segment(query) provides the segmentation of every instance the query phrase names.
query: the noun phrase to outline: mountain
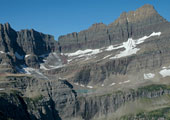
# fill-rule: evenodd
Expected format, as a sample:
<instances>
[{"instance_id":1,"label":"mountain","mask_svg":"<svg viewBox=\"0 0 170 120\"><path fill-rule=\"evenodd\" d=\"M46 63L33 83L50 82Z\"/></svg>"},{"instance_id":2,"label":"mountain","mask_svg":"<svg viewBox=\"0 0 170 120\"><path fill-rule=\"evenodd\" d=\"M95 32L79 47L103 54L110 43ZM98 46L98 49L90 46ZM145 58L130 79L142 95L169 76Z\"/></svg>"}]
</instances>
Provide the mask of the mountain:
<instances>
[{"instance_id":1,"label":"mountain","mask_svg":"<svg viewBox=\"0 0 170 120\"><path fill-rule=\"evenodd\" d=\"M124 120L157 119L170 119L169 115L170 75L170 23L157 13L152 5L145 5L135 11L123 12L118 19L108 25L101 23L94 24L89 28L78 33L75 32L67 35L60 36L58 41L55 41L53 36L44 34L31 29L18 31L13 30L8 23L0 26L0 119L5 120L9 119L16 120L67 120Z\"/></svg>"},{"instance_id":2,"label":"mountain","mask_svg":"<svg viewBox=\"0 0 170 120\"><path fill-rule=\"evenodd\" d=\"M14 72L16 72L15 67L22 65L26 65L30 67L39 68L41 60L40 57L42 55L48 54L54 51L58 51L58 45L54 39L54 37L50 35L46 35L42 33L40 33L32 29L30 30L26 30L16 31L11 28L9 24L10 23L7 23L3 25L1 23L0 28L0 39L1 63L3 65L5 65L12 69L10 70Z\"/></svg>"},{"instance_id":3,"label":"mountain","mask_svg":"<svg viewBox=\"0 0 170 120\"><path fill-rule=\"evenodd\" d=\"M159 15L156 11L153 6L149 5L144 5L144 6L140 8L135 11L127 12L129 13L123 12L120 16L120 17L112 23L108 25L106 25L102 23L93 24L89 29L82 31L78 33L72 33L64 36L60 36L59 39L59 43L61 47L62 52L70 52L70 51L74 52L75 50L91 48L91 49L98 48L112 44L116 44L125 41L129 38L131 37L136 38L143 37L144 35L148 35L152 33L154 31L156 32L160 30L163 26L167 24L167 21Z\"/></svg>"}]
</instances>

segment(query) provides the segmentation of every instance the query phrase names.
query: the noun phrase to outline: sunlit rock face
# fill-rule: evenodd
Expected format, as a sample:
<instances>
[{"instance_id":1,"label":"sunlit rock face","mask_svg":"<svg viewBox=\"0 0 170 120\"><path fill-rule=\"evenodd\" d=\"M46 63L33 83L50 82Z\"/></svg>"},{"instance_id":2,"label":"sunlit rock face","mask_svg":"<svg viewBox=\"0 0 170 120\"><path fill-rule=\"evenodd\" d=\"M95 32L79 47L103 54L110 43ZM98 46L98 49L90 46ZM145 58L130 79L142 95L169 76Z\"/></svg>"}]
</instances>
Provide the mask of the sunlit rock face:
<instances>
[{"instance_id":1,"label":"sunlit rock face","mask_svg":"<svg viewBox=\"0 0 170 120\"><path fill-rule=\"evenodd\" d=\"M168 22L157 13L153 6L149 5L145 5L135 11L127 12L123 12L117 20L108 25L101 23L94 24L88 29L77 33L73 33L59 37L59 41L55 41L53 36L44 34L31 29L18 31L13 30L8 23L0 26L0 119L29 120L104 120L109 120L129 118L130 119L135 117L126 115L137 114L143 110L146 115L153 111L161 109L165 107L169 107L170 81L170 23ZM159 118L169 118L162 116L156 116ZM151 119L157 119L154 115Z\"/></svg>"},{"instance_id":2,"label":"sunlit rock face","mask_svg":"<svg viewBox=\"0 0 170 120\"><path fill-rule=\"evenodd\" d=\"M129 38L136 38L143 37L143 36L151 34L153 31L158 32L159 32L163 25L167 23L167 21L159 15L156 11L153 6L149 5L144 5L144 6L140 8L135 11L133 11L126 13L127 12L122 13L118 19L112 23L108 25L102 24L104 23L99 23L92 25L89 29L81 31L82 32L77 33L73 33L59 37L59 41L61 48L62 52L72 52L81 49L92 48L90 49L98 48L110 45L110 44L114 44L119 43L125 41Z\"/></svg>"}]
</instances>

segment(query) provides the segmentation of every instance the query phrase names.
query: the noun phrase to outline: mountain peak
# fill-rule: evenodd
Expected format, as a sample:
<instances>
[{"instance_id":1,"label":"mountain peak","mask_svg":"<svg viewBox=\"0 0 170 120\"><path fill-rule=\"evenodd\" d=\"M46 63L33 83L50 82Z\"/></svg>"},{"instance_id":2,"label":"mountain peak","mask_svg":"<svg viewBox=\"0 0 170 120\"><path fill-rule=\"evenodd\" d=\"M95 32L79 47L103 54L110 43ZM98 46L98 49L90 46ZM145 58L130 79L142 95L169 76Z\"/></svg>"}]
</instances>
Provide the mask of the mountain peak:
<instances>
[{"instance_id":1,"label":"mountain peak","mask_svg":"<svg viewBox=\"0 0 170 120\"><path fill-rule=\"evenodd\" d=\"M152 21L152 23L156 23L165 22L166 20L158 14L158 13L152 5L147 4L139 8L135 11L125 12L123 12L117 20L113 23L111 23L111 25L116 24L120 24L128 22L135 23L142 21L147 21L149 25Z\"/></svg>"},{"instance_id":2,"label":"mountain peak","mask_svg":"<svg viewBox=\"0 0 170 120\"><path fill-rule=\"evenodd\" d=\"M9 29L11 28L9 23L4 23L6 24L0 24L0 29L10 30Z\"/></svg>"},{"instance_id":3,"label":"mountain peak","mask_svg":"<svg viewBox=\"0 0 170 120\"><path fill-rule=\"evenodd\" d=\"M146 9L146 8L155 10L153 5L147 4L144 5L140 8L138 9Z\"/></svg>"},{"instance_id":4,"label":"mountain peak","mask_svg":"<svg viewBox=\"0 0 170 120\"><path fill-rule=\"evenodd\" d=\"M139 8L134 12L136 13L146 15L147 15L150 16L148 15L158 14L154 7L154 6L147 4Z\"/></svg>"}]
</instances>

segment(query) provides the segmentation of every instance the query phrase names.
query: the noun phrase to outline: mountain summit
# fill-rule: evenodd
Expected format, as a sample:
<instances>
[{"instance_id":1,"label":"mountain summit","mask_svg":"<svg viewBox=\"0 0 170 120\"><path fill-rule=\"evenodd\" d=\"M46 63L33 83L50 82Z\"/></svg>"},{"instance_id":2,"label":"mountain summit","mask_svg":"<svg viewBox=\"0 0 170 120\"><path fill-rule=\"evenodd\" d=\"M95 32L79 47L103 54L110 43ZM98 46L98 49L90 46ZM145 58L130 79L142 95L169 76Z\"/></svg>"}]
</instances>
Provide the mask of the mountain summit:
<instances>
[{"instance_id":1,"label":"mountain summit","mask_svg":"<svg viewBox=\"0 0 170 120\"><path fill-rule=\"evenodd\" d=\"M138 22L144 23L148 25L150 24L154 24L163 22L167 21L164 18L159 15L152 5L147 5L149 4L145 5L135 11L131 11L127 13L125 12L123 12L117 20L113 23L111 24L123 24L125 22L137 23Z\"/></svg>"},{"instance_id":2,"label":"mountain summit","mask_svg":"<svg viewBox=\"0 0 170 120\"><path fill-rule=\"evenodd\" d=\"M105 46L108 46L109 44L113 44L117 43L121 41L124 41L131 37L136 37L134 38L140 37L144 35L149 34L154 30L154 31L158 31L163 27L160 27L164 24L167 24L167 21L157 13L153 6L149 5L145 5L135 11L127 12L129 13L124 12L121 14L119 18L112 23L107 26L101 23L92 25L93 26L88 29L75 34L77 35L76 36L72 34L65 35L59 37L59 44L60 42L62 52L72 52L77 50L80 49L93 48L91 49L98 48Z\"/></svg>"}]
</instances>

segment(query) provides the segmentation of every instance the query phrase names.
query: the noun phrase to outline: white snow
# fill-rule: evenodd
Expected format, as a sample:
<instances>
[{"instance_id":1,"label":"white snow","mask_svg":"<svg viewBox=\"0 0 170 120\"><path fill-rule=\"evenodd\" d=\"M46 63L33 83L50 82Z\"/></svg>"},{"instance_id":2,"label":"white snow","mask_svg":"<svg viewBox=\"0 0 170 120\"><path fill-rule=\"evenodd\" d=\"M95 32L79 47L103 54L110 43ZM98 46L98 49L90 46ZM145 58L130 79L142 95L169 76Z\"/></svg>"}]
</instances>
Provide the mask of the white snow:
<instances>
[{"instance_id":1,"label":"white snow","mask_svg":"<svg viewBox=\"0 0 170 120\"><path fill-rule=\"evenodd\" d=\"M168 67L163 67L161 68L166 69Z\"/></svg>"},{"instance_id":2,"label":"white snow","mask_svg":"<svg viewBox=\"0 0 170 120\"><path fill-rule=\"evenodd\" d=\"M0 88L0 91L6 90L4 88Z\"/></svg>"},{"instance_id":3,"label":"white snow","mask_svg":"<svg viewBox=\"0 0 170 120\"><path fill-rule=\"evenodd\" d=\"M128 40L128 41L123 43L123 46L121 46L125 48L125 50L120 52L120 54L114 55L116 56L109 58L112 59L119 58L127 56L134 54L138 53L136 52L140 50L139 48L135 48L136 46L135 41L131 38L129 39Z\"/></svg>"},{"instance_id":4,"label":"white snow","mask_svg":"<svg viewBox=\"0 0 170 120\"><path fill-rule=\"evenodd\" d=\"M2 65L9 65L7 64L9 63L6 62L2 63Z\"/></svg>"},{"instance_id":5,"label":"white snow","mask_svg":"<svg viewBox=\"0 0 170 120\"><path fill-rule=\"evenodd\" d=\"M40 69L47 70L51 70L47 68L43 65L45 64L40 64Z\"/></svg>"},{"instance_id":6,"label":"white snow","mask_svg":"<svg viewBox=\"0 0 170 120\"><path fill-rule=\"evenodd\" d=\"M66 61L68 62L69 63L74 59L70 59Z\"/></svg>"},{"instance_id":7,"label":"white snow","mask_svg":"<svg viewBox=\"0 0 170 120\"><path fill-rule=\"evenodd\" d=\"M129 83L131 81L129 80L125 81L122 83Z\"/></svg>"},{"instance_id":8,"label":"white snow","mask_svg":"<svg viewBox=\"0 0 170 120\"><path fill-rule=\"evenodd\" d=\"M24 59L24 56L19 54L16 52L15 51L15 55L17 59L22 60Z\"/></svg>"},{"instance_id":9,"label":"white snow","mask_svg":"<svg viewBox=\"0 0 170 120\"><path fill-rule=\"evenodd\" d=\"M94 55L99 53L102 52L100 49L88 49L84 50L79 50L73 53L67 53L63 54L69 56L67 57L80 56L78 57L89 56Z\"/></svg>"},{"instance_id":10,"label":"white snow","mask_svg":"<svg viewBox=\"0 0 170 120\"><path fill-rule=\"evenodd\" d=\"M0 51L1 54L6 53L4 51Z\"/></svg>"},{"instance_id":11,"label":"white snow","mask_svg":"<svg viewBox=\"0 0 170 120\"><path fill-rule=\"evenodd\" d=\"M25 58L29 57L31 54L27 54L26 56L25 54Z\"/></svg>"},{"instance_id":12,"label":"white snow","mask_svg":"<svg viewBox=\"0 0 170 120\"><path fill-rule=\"evenodd\" d=\"M155 74L151 73L146 73L148 74L144 74L144 78L145 80L154 78L155 76Z\"/></svg>"},{"instance_id":13,"label":"white snow","mask_svg":"<svg viewBox=\"0 0 170 120\"><path fill-rule=\"evenodd\" d=\"M129 80L123 82L119 82L119 84L129 83L131 81Z\"/></svg>"},{"instance_id":14,"label":"white snow","mask_svg":"<svg viewBox=\"0 0 170 120\"><path fill-rule=\"evenodd\" d=\"M170 66L168 67L163 67L163 68L159 73L164 77L170 76Z\"/></svg>"},{"instance_id":15,"label":"white snow","mask_svg":"<svg viewBox=\"0 0 170 120\"><path fill-rule=\"evenodd\" d=\"M59 68L66 66L64 65L60 65L56 66L48 65L48 69L47 66L46 68L43 62L41 65L40 63L40 69L45 70L51 70Z\"/></svg>"},{"instance_id":16,"label":"white snow","mask_svg":"<svg viewBox=\"0 0 170 120\"><path fill-rule=\"evenodd\" d=\"M59 77L60 80L65 80L67 79L63 77Z\"/></svg>"},{"instance_id":17,"label":"white snow","mask_svg":"<svg viewBox=\"0 0 170 120\"><path fill-rule=\"evenodd\" d=\"M49 65L50 69L55 69L60 68L65 66L63 65L56 65L58 66Z\"/></svg>"},{"instance_id":18,"label":"white snow","mask_svg":"<svg viewBox=\"0 0 170 120\"><path fill-rule=\"evenodd\" d=\"M123 48L123 44L118 44L116 45L111 45L107 47L106 47L105 51L110 51L118 49Z\"/></svg>"},{"instance_id":19,"label":"white snow","mask_svg":"<svg viewBox=\"0 0 170 120\"><path fill-rule=\"evenodd\" d=\"M119 82L119 84L122 84L122 82Z\"/></svg>"},{"instance_id":20,"label":"white snow","mask_svg":"<svg viewBox=\"0 0 170 120\"><path fill-rule=\"evenodd\" d=\"M117 83L114 83L110 84L110 86L112 86L116 84Z\"/></svg>"},{"instance_id":21,"label":"white snow","mask_svg":"<svg viewBox=\"0 0 170 120\"><path fill-rule=\"evenodd\" d=\"M91 88L92 90L93 86L87 86L87 88Z\"/></svg>"},{"instance_id":22,"label":"white snow","mask_svg":"<svg viewBox=\"0 0 170 120\"><path fill-rule=\"evenodd\" d=\"M103 58L104 59L108 58L109 57L113 55L111 54L112 55L108 55Z\"/></svg>"},{"instance_id":23,"label":"white snow","mask_svg":"<svg viewBox=\"0 0 170 120\"><path fill-rule=\"evenodd\" d=\"M65 66L65 64L64 66L60 57L59 57L57 53L53 52L54 53L46 54L39 56L40 57L44 58L43 61L45 62L40 64L40 69L45 70L50 70L60 68ZM45 58L43 57L47 57Z\"/></svg>"},{"instance_id":24,"label":"white snow","mask_svg":"<svg viewBox=\"0 0 170 120\"><path fill-rule=\"evenodd\" d=\"M129 56L135 54L140 50L140 48L136 48L136 46L142 43L147 39L154 36L160 36L161 34L161 32L154 32L148 36L144 36L144 37L138 39L134 39L130 38L125 42L121 43L122 44L111 45L107 47L105 47L98 49L93 49L79 50L75 52L71 53L61 53L61 55L65 55L68 56L68 63L74 60L74 61L77 60L77 57L80 61L80 58L86 57L87 59L84 60L91 59L95 55L105 51L109 51L121 49L121 48L125 50L122 51L118 54L112 57L110 57L111 55L106 56L102 59L105 59L109 57L111 58L109 59L113 59Z\"/></svg>"},{"instance_id":25,"label":"white snow","mask_svg":"<svg viewBox=\"0 0 170 120\"><path fill-rule=\"evenodd\" d=\"M148 37L156 36L160 36L161 34L161 32L156 32L158 33L154 32Z\"/></svg>"},{"instance_id":26,"label":"white snow","mask_svg":"<svg viewBox=\"0 0 170 120\"><path fill-rule=\"evenodd\" d=\"M23 69L25 72L25 74L29 74L30 76L31 72L33 72L36 70L33 68L27 67L23 67Z\"/></svg>"},{"instance_id":27,"label":"white snow","mask_svg":"<svg viewBox=\"0 0 170 120\"><path fill-rule=\"evenodd\" d=\"M145 36L141 38L135 40L131 38L129 38L127 42L123 42L123 44L119 46L116 47L119 48L124 48L125 50L120 52L119 54L115 55L115 56L110 58L110 59L114 59L123 57L135 54L140 50L140 48L136 48L137 45L142 43L147 39L154 36L160 36L161 34L161 32L156 32L158 33L154 32L150 35L149 36ZM111 48L112 47L108 48L111 49ZM112 48L114 48L113 46Z\"/></svg>"},{"instance_id":28,"label":"white snow","mask_svg":"<svg viewBox=\"0 0 170 120\"><path fill-rule=\"evenodd\" d=\"M81 87L86 87L82 84L80 84Z\"/></svg>"},{"instance_id":29,"label":"white snow","mask_svg":"<svg viewBox=\"0 0 170 120\"><path fill-rule=\"evenodd\" d=\"M78 86L80 84L77 83L73 83Z\"/></svg>"}]
</instances>

